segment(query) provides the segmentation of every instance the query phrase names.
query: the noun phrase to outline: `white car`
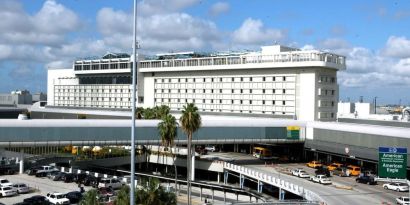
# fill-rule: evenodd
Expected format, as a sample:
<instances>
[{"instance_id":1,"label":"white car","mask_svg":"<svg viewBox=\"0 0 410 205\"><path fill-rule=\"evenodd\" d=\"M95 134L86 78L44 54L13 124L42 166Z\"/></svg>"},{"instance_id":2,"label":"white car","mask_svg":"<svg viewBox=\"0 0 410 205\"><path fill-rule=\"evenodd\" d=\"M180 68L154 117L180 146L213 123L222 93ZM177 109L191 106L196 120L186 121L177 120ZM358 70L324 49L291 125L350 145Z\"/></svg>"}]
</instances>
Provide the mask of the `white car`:
<instances>
[{"instance_id":1,"label":"white car","mask_svg":"<svg viewBox=\"0 0 410 205\"><path fill-rule=\"evenodd\" d=\"M65 194L61 193L48 193L46 196L46 200L47 200L51 203L57 205L70 204L70 203L69 199L65 197Z\"/></svg>"},{"instance_id":2,"label":"white car","mask_svg":"<svg viewBox=\"0 0 410 205\"><path fill-rule=\"evenodd\" d=\"M315 182L322 184L329 185L327 184L332 184L332 181L324 175L316 175L318 176L314 176L310 177L310 181L311 179L314 183Z\"/></svg>"},{"instance_id":3,"label":"white car","mask_svg":"<svg viewBox=\"0 0 410 205\"><path fill-rule=\"evenodd\" d=\"M292 170L292 175L297 176L301 178L308 178L311 176L307 173L305 173L307 172L301 169L294 169L296 170Z\"/></svg>"},{"instance_id":4,"label":"white car","mask_svg":"<svg viewBox=\"0 0 410 205\"><path fill-rule=\"evenodd\" d=\"M14 184L12 183L6 179L0 179L0 187L12 186Z\"/></svg>"},{"instance_id":5,"label":"white car","mask_svg":"<svg viewBox=\"0 0 410 205\"><path fill-rule=\"evenodd\" d=\"M396 198L396 203L402 205L409 205L410 203L409 197L405 197L404 196Z\"/></svg>"},{"instance_id":6,"label":"white car","mask_svg":"<svg viewBox=\"0 0 410 205\"><path fill-rule=\"evenodd\" d=\"M19 194L24 193L29 193L30 189L29 188L26 184L22 183L15 183L17 184L13 184L13 187L15 191Z\"/></svg>"},{"instance_id":7,"label":"white car","mask_svg":"<svg viewBox=\"0 0 410 205\"><path fill-rule=\"evenodd\" d=\"M212 152L216 151L216 147L214 146L207 146L206 145L205 150Z\"/></svg>"},{"instance_id":8,"label":"white car","mask_svg":"<svg viewBox=\"0 0 410 205\"><path fill-rule=\"evenodd\" d=\"M0 193L1 197L9 196L13 196L18 194L17 193L13 188L14 187L8 186L2 186L4 187L0 187Z\"/></svg>"},{"instance_id":9,"label":"white car","mask_svg":"<svg viewBox=\"0 0 410 205\"><path fill-rule=\"evenodd\" d=\"M384 189L388 189L393 190L400 192L407 192L409 191L409 187L406 183L402 183L395 182L391 183L385 184L383 186Z\"/></svg>"},{"instance_id":10,"label":"white car","mask_svg":"<svg viewBox=\"0 0 410 205\"><path fill-rule=\"evenodd\" d=\"M103 188L101 187L109 188L109 187L113 189L118 189L122 187L125 183L117 179L113 178L104 178L103 180L102 178L98 185L98 188Z\"/></svg>"}]
</instances>

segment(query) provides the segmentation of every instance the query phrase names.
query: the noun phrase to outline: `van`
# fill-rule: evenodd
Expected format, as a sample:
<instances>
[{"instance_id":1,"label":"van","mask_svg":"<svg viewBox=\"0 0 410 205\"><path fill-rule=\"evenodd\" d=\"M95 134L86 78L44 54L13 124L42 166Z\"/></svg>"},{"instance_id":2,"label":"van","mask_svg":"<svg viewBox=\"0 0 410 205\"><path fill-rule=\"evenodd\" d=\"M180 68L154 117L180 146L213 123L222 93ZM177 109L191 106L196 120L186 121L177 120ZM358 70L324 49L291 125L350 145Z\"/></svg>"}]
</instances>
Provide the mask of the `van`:
<instances>
[{"instance_id":1,"label":"van","mask_svg":"<svg viewBox=\"0 0 410 205\"><path fill-rule=\"evenodd\" d=\"M355 176L361 175L360 174L361 172L361 168L357 166L349 165L348 168L350 172L350 175Z\"/></svg>"}]
</instances>

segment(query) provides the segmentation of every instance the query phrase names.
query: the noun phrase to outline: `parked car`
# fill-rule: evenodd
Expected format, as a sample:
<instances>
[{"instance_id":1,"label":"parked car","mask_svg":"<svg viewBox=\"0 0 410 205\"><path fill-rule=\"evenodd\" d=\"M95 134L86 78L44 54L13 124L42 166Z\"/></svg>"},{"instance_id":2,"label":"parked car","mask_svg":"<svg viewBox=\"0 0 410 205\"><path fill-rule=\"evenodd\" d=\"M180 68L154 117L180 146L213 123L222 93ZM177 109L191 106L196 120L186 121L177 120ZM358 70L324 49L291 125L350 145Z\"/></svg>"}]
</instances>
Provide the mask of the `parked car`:
<instances>
[{"instance_id":1,"label":"parked car","mask_svg":"<svg viewBox=\"0 0 410 205\"><path fill-rule=\"evenodd\" d=\"M310 180L314 182L316 182L322 184L329 185L327 184L332 184L331 180L324 175L318 175L310 177Z\"/></svg>"},{"instance_id":2,"label":"parked car","mask_svg":"<svg viewBox=\"0 0 410 205\"><path fill-rule=\"evenodd\" d=\"M359 177L357 177L355 181L358 183L363 183L371 185L372 184L377 184L377 180L376 182L374 176L370 175L360 174Z\"/></svg>"},{"instance_id":3,"label":"parked car","mask_svg":"<svg viewBox=\"0 0 410 205\"><path fill-rule=\"evenodd\" d=\"M113 178L105 178L101 180L98 185L98 188L105 187L110 187L114 189L118 189L122 187L125 183L120 181L120 180Z\"/></svg>"},{"instance_id":4,"label":"parked car","mask_svg":"<svg viewBox=\"0 0 410 205\"><path fill-rule=\"evenodd\" d=\"M62 181L66 174L69 174L64 172L59 172L56 174L51 176L51 180L56 181L60 181L60 180Z\"/></svg>"},{"instance_id":5,"label":"parked car","mask_svg":"<svg viewBox=\"0 0 410 205\"><path fill-rule=\"evenodd\" d=\"M43 205L48 204L48 201L47 201L45 196L37 195L30 197L23 200L23 202L29 203L31 205Z\"/></svg>"},{"instance_id":6,"label":"parked car","mask_svg":"<svg viewBox=\"0 0 410 205\"><path fill-rule=\"evenodd\" d=\"M87 176L87 174L85 173L77 173L79 174L74 174L74 178L73 179L75 183L80 184L78 183L83 183L83 181Z\"/></svg>"},{"instance_id":7,"label":"parked car","mask_svg":"<svg viewBox=\"0 0 410 205\"><path fill-rule=\"evenodd\" d=\"M111 196L115 195L115 192L112 188L108 187L102 187L100 188L99 188L97 192L98 194L98 195L106 197L104 196Z\"/></svg>"},{"instance_id":8,"label":"parked car","mask_svg":"<svg viewBox=\"0 0 410 205\"><path fill-rule=\"evenodd\" d=\"M12 175L16 173L16 170L10 167L0 167L0 175Z\"/></svg>"},{"instance_id":9,"label":"parked car","mask_svg":"<svg viewBox=\"0 0 410 205\"><path fill-rule=\"evenodd\" d=\"M309 167L314 168L321 167L322 165L322 163L318 161L310 161L312 162L308 162L306 165Z\"/></svg>"},{"instance_id":10,"label":"parked car","mask_svg":"<svg viewBox=\"0 0 410 205\"><path fill-rule=\"evenodd\" d=\"M392 183L388 183L383 185L383 188L386 189L394 190L400 192L408 192L409 190L409 186L405 183L394 182Z\"/></svg>"},{"instance_id":11,"label":"parked car","mask_svg":"<svg viewBox=\"0 0 410 205\"><path fill-rule=\"evenodd\" d=\"M8 186L2 186L4 187L0 187L0 196L3 197L8 196L12 196L17 195L17 192L12 188L14 187Z\"/></svg>"},{"instance_id":12,"label":"parked car","mask_svg":"<svg viewBox=\"0 0 410 205\"><path fill-rule=\"evenodd\" d=\"M346 167L340 167L338 168L337 168L331 172L333 176L334 175L342 177L349 177L350 175L350 170Z\"/></svg>"},{"instance_id":13,"label":"parked car","mask_svg":"<svg viewBox=\"0 0 410 205\"><path fill-rule=\"evenodd\" d=\"M68 198L71 204L79 203L81 200L83 196L81 192L77 191L72 191L74 192L70 192L65 195L66 197L67 198Z\"/></svg>"},{"instance_id":14,"label":"parked car","mask_svg":"<svg viewBox=\"0 0 410 205\"><path fill-rule=\"evenodd\" d=\"M41 166L37 171L35 175L37 177L46 177L49 172L58 171L59 171L58 169L53 166Z\"/></svg>"},{"instance_id":15,"label":"parked car","mask_svg":"<svg viewBox=\"0 0 410 205\"><path fill-rule=\"evenodd\" d=\"M4 179L0 179L0 187L12 186L14 184L9 181L10 180Z\"/></svg>"},{"instance_id":16,"label":"parked car","mask_svg":"<svg viewBox=\"0 0 410 205\"><path fill-rule=\"evenodd\" d=\"M216 146L206 146L205 149L206 151L213 152L217 151L217 150Z\"/></svg>"},{"instance_id":17,"label":"parked car","mask_svg":"<svg viewBox=\"0 0 410 205\"><path fill-rule=\"evenodd\" d=\"M404 196L396 198L396 203L402 205L409 205L410 203L409 197L405 197Z\"/></svg>"},{"instance_id":18,"label":"parked car","mask_svg":"<svg viewBox=\"0 0 410 205\"><path fill-rule=\"evenodd\" d=\"M49 193L46 195L46 199L51 203L57 205L57 204L59 205L66 204L70 204L69 198L68 200L65 196L65 194L59 193L53 192L55 193Z\"/></svg>"},{"instance_id":19,"label":"parked car","mask_svg":"<svg viewBox=\"0 0 410 205\"><path fill-rule=\"evenodd\" d=\"M317 170L315 170L315 174L318 175L324 175L328 177L329 177L331 176L330 171L326 168L328 167L322 166L318 167L317 166Z\"/></svg>"},{"instance_id":20,"label":"parked car","mask_svg":"<svg viewBox=\"0 0 410 205\"><path fill-rule=\"evenodd\" d=\"M343 166L343 164L334 162L334 163L331 164L326 167L329 169L327 170L332 171Z\"/></svg>"},{"instance_id":21,"label":"parked car","mask_svg":"<svg viewBox=\"0 0 410 205\"><path fill-rule=\"evenodd\" d=\"M66 174L60 179L66 183L70 183L74 181L74 174L68 173Z\"/></svg>"},{"instance_id":22,"label":"parked car","mask_svg":"<svg viewBox=\"0 0 410 205\"><path fill-rule=\"evenodd\" d=\"M361 168L357 166L350 165L346 167L349 169L350 173L350 175L355 176L356 176L360 175L361 171Z\"/></svg>"},{"instance_id":23,"label":"parked car","mask_svg":"<svg viewBox=\"0 0 410 205\"><path fill-rule=\"evenodd\" d=\"M310 176L310 175L306 173L307 172L302 169L295 169L293 170L292 171L292 175L297 176L301 178L309 178Z\"/></svg>"},{"instance_id":24,"label":"parked car","mask_svg":"<svg viewBox=\"0 0 410 205\"><path fill-rule=\"evenodd\" d=\"M50 179L53 179L54 176L59 174L61 172L59 171L54 171L47 173L47 176L46 177Z\"/></svg>"},{"instance_id":25,"label":"parked car","mask_svg":"<svg viewBox=\"0 0 410 205\"><path fill-rule=\"evenodd\" d=\"M31 175L35 175L39 168L40 167L33 167L25 171L26 174Z\"/></svg>"},{"instance_id":26,"label":"parked car","mask_svg":"<svg viewBox=\"0 0 410 205\"><path fill-rule=\"evenodd\" d=\"M22 183L15 183L17 184L13 184L13 188L15 189L18 194L27 193L31 192L30 191L30 189L26 184Z\"/></svg>"},{"instance_id":27,"label":"parked car","mask_svg":"<svg viewBox=\"0 0 410 205\"><path fill-rule=\"evenodd\" d=\"M97 188L99 183L100 182L102 178L101 177L97 177L90 175L89 175L83 180L83 184L86 186L91 186Z\"/></svg>"}]
</instances>

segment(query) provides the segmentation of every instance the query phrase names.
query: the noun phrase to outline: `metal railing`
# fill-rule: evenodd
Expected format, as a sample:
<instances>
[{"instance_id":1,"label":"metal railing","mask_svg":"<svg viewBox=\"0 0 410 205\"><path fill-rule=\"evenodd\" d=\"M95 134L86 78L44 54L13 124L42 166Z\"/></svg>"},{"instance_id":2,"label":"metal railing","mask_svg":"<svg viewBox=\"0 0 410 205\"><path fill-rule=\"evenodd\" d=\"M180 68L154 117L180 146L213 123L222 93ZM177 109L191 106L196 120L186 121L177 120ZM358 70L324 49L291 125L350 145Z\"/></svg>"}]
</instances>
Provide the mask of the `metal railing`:
<instances>
[{"instance_id":1,"label":"metal railing","mask_svg":"<svg viewBox=\"0 0 410 205\"><path fill-rule=\"evenodd\" d=\"M196 58L180 59L152 60L140 61L140 68L152 68L175 67L184 67L207 66L230 65L247 64L270 63L302 62L315 61L332 63L340 65L345 65L345 57L330 53L316 52L289 52L285 53L271 55L248 55L238 56L216 57Z\"/></svg>"},{"instance_id":2,"label":"metal railing","mask_svg":"<svg viewBox=\"0 0 410 205\"><path fill-rule=\"evenodd\" d=\"M324 200L317 194L301 186L291 183L279 178L275 178L274 176L264 173L253 170L246 167L228 163L224 163L224 169L225 169L239 173L251 178L261 181L261 182L275 186L292 193L302 197L307 200L310 201L320 202L324 202Z\"/></svg>"}]
</instances>

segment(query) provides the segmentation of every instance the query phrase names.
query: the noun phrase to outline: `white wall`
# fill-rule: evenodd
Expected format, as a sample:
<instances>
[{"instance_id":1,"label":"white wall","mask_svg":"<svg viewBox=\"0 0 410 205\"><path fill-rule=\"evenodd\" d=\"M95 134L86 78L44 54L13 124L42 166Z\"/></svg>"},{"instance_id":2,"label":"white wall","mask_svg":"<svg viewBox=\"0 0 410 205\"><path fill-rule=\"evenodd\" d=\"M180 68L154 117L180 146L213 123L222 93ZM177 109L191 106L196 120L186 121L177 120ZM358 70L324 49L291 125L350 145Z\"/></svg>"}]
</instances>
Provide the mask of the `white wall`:
<instances>
[{"instance_id":1,"label":"white wall","mask_svg":"<svg viewBox=\"0 0 410 205\"><path fill-rule=\"evenodd\" d=\"M303 72L305 73L300 73L299 78L300 79L299 84L299 91L300 95L298 99L297 99L299 106L299 110L298 119L300 120L304 120L309 121L316 120L317 118L315 110L316 110L316 89L315 87L316 83L315 76L316 76L314 72Z\"/></svg>"},{"instance_id":2,"label":"white wall","mask_svg":"<svg viewBox=\"0 0 410 205\"><path fill-rule=\"evenodd\" d=\"M54 105L54 85L78 85L80 81L76 77L73 71L73 69L69 68L71 69L49 69L48 71L47 86L47 96L48 96L47 100L47 104L50 105Z\"/></svg>"}]
</instances>

